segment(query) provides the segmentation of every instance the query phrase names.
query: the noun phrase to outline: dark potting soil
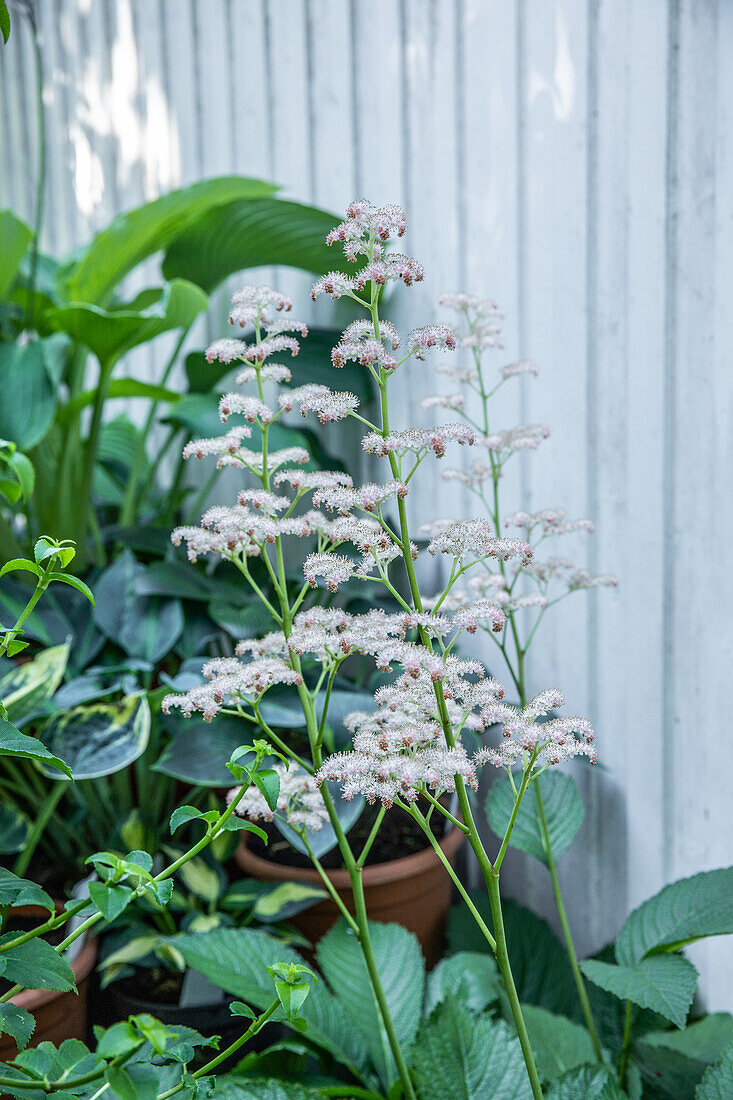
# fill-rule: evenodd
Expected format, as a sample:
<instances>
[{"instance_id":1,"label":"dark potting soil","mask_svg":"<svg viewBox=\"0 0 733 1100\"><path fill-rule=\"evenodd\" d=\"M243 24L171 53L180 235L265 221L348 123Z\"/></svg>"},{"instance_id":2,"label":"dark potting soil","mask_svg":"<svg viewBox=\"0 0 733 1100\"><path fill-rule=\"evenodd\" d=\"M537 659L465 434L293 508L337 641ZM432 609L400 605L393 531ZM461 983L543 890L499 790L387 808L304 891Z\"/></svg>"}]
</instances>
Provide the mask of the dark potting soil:
<instances>
[{"instance_id":1,"label":"dark potting soil","mask_svg":"<svg viewBox=\"0 0 733 1100\"><path fill-rule=\"evenodd\" d=\"M419 825L403 811L394 808L386 813L377 837L369 852L365 865L370 866L405 857L421 851L430 846L428 841ZM281 865L297 868L312 868L312 863L307 856L295 850L284 838L273 824L257 822L269 836L267 845L254 833L247 833L247 845L254 855ZM361 816L348 833L349 842L356 854L360 852L370 833L379 811L379 805L367 806ZM340 850L336 847L321 857L320 862L326 870L342 869L343 865ZM444 836L447 819L441 813L433 812L431 824L435 837L440 840Z\"/></svg>"}]
</instances>

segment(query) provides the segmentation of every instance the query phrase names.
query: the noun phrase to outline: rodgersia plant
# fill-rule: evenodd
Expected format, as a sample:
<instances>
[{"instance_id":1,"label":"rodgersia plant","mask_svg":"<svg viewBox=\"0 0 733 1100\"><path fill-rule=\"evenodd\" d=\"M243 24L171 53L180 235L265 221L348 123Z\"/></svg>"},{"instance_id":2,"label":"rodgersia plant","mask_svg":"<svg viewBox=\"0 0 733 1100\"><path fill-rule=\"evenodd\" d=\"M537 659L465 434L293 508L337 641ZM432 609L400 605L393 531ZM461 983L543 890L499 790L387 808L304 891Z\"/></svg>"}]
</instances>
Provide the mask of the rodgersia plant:
<instances>
[{"instance_id":1,"label":"rodgersia plant","mask_svg":"<svg viewBox=\"0 0 733 1100\"><path fill-rule=\"evenodd\" d=\"M545 769L581 754L595 761L593 730L586 718L554 715L565 699L554 689L526 698L523 660L538 623L522 636L522 609L535 608L539 619L554 600L548 585L555 576L567 577L569 590L600 582L557 562L538 562L534 548L546 535L575 528L559 513L518 514L507 524L502 523L498 495L502 468L513 452L537 445L548 433L542 426L491 433L481 353L498 341L496 307L459 294L443 299L466 317L469 333L461 338L447 325L433 324L412 330L403 344L394 326L380 317L380 298L387 283L413 284L424 277L420 263L387 247L406 232L403 211L356 201L326 242L342 244L347 261L363 265L355 275L334 271L317 281L311 295L352 299L366 314L348 326L331 356L335 371L351 360L370 372L379 392L379 417L374 423L360 413L355 395L309 384L270 396L271 388L289 380L289 369L274 357L296 354L305 326L289 319L291 301L269 288L246 286L234 298L230 322L250 330L250 338L218 340L209 350L208 359L243 364L237 382L251 391L224 395L219 406L223 422L236 415L245 421L221 436L188 444L186 456L217 456L218 465L239 468L249 480L234 506L210 508L199 526L176 529L173 542L186 542L190 558L212 552L233 562L270 611L275 629L264 637L240 643L235 657L210 661L205 668L206 684L165 700L164 705L213 720L219 712L238 713L257 723L276 750L299 766L283 785L275 812L265 789L246 798L246 812L252 818L284 817L305 837L327 815L335 832L353 888L355 917L345 909L316 858L316 866L360 943L406 1097L415 1095L373 958L360 872L384 814L397 808L414 816L468 903L498 963L535 1098L543 1093L509 963L499 887L500 870L524 796ZM475 519L430 524L427 554L446 556L451 567L444 589L427 601L416 576L419 553L409 527L405 500L421 464L443 457L452 445L471 446L478 455L467 473L449 472L477 492L487 514ZM392 426L389 390L391 377L434 351L453 353L459 342L473 349L476 366L455 370L455 378L480 393L483 421L472 420L463 396L428 398L426 406L447 408L459 418L434 428ZM385 463L380 481L357 487L344 472L303 472L309 455L298 447L276 452L269 447L270 427L294 407L327 423L351 417L364 427L363 449ZM324 758L323 743L331 691L344 661L354 653L372 657L378 669L396 673L394 681L376 691L374 710L355 712L347 718L354 749ZM512 784L513 804L498 853L490 857L478 832L469 794L486 764L507 770ZM488 928L432 835L430 816L440 812L465 834L483 873L491 904L493 932ZM307 727L311 759L300 758L266 725L260 705L268 689L285 684L296 686ZM393 614L375 610L356 616L334 607L308 606L309 589L322 585L333 594L352 577L378 581L397 604ZM353 850L339 820L328 782L339 782L347 799L359 793L382 806L373 832L360 854ZM508 702L504 688L479 660L461 658L455 651L462 632L486 631L507 658L517 705ZM288 595L284 542L289 537L309 540L303 563L304 583L294 599ZM271 601L258 587L248 565L253 556L263 561L276 597ZM242 446L252 424L261 432L261 454ZM530 363L505 367L498 383L535 369ZM392 579L397 567L405 570L407 599ZM450 813L440 797L455 792L460 814ZM314 782L320 786L321 807L314 798ZM315 663L315 682L303 675Z\"/></svg>"}]
</instances>

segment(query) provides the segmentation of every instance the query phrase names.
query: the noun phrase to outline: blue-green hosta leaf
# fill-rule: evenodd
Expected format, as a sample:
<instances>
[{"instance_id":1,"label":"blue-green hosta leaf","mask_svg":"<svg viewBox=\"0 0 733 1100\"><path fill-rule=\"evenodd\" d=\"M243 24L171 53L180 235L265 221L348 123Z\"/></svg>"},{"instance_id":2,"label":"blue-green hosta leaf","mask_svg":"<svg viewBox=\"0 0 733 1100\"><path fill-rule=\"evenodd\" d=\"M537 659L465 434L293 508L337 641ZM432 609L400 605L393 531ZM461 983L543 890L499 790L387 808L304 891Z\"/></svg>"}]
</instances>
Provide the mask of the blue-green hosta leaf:
<instances>
[{"instance_id":1,"label":"blue-green hosta leaf","mask_svg":"<svg viewBox=\"0 0 733 1100\"><path fill-rule=\"evenodd\" d=\"M19 877L6 868L0 867L0 906L6 906L35 905L46 909L50 912L54 912L54 904L51 898L40 886L33 882Z\"/></svg>"},{"instance_id":2,"label":"blue-green hosta leaf","mask_svg":"<svg viewBox=\"0 0 733 1100\"><path fill-rule=\"evenodd\" d=\"M384 1084L394 1077L395 1070L383 1026L374 1000L364 956L356 939L341 919L317 945L316 956L319 968L333 990L346 1016L347 1025L359 1039ZM400 1044L404 1049L414 1040L421 1014L425 985L424 961L416 937L398 924L370 924L370 935L375 959Z\"/></svg>"},{"instance_id":3,"label":"blue-green hosta leaf","mask_svg":"<svg viewBox=\"0 0 733 1100\"><path fill-rule=\"evenodd\" d=\"M630 966L638 962L651 952L672 950L703 937L733 933L733 867L700 873L670 884L631 913L622 928L616 942L616 956L620 964Z\"/></svg>"},{"instance_id":4,"label":"blue-green hosta leaf","mask_svg":"<svg viewBox=\"0 0 733 1100\"><path fill-rule=\"evenodd\" d=\"M561 1015L557 1015L537 1006L525 1004L522 1009L539 1073L547 1081L553 1080L584 1064L595 1062L595 1055L588 1031L582 1026Z\"/></svg>"},{"instance_id":5,"label":"blue-green hosta leaf","mask_svg":"<svg viewBox=\"0 0 733 1100\"><path fill-rule=\"evenodd\" d=\"M591 959L581 961L581 969L590 981L619 998L659 1013L680 1028L684 1026L693 998L697 981L697 973L694 966L680 955L671 954L649 957L632 967L614 965Z\"/></svg>"},{"instance_id":6,"label":"blue-green hosta leaf","mask_svg":"<svg viewBox=\"0 0 733 1100\"><path fill-rule=\"evenodd\" d=\"M171 330L190 326L198 315L208 307L208 297L195 284L182 280L175 280L158 291L157 298L143 309L127 308L106 310L99 306L80 302L72 303L49 310L45 316L51 327L68 335L91 350L103 366L113 363L133 348Z\"/></svg>"},{"instance_id":7,"label":"blue-green hosta leaf","mask_svg":"<svg viewBox=\"0 0 733 1100\"><path fill-rule=\"evenodd\" d=\"M147 746L151 723L150 707L145 695L127 695L117 702L81 705L54 717L46 724L41 732L42 741L52 752L62 756L70 766L74 779L89 779L111 774L125 768L142 754ZM51 774L47 767L43 766L44 773Z\"/></svg>"},{"instance_id":8,"label":"blue-green hosta leaf","mask_svg":"<svg viewBox=\"0 0 733 1100\"><path fill-rule=\"evenodd\" d=\"M0 1004L0 1034L8 1034L15 1040L18 1050L22 1050L27 1046L35 1027L35 1019L27 1010L12 1003Z\"/></svg>"},{"instance_id":9,"label":"blue-green hosta leaf","mask_svg":"<svg viewBox=\"0 0 733 1100\"><path fill-rule=\"evenodd\" d=\"M54 359L59 353L58 337L54 336L46 340L38 340L24 345L8 343L0 344L0 391L3 397L0 407L0 437L14 442L21 451L28 451L42 441L51 426L56 406L56 386L53 376Z\"/></svg>"},{"instance_id":10,"label":"blue-green hosta leaf","mask_svg":"<svg viewBox=\"0 0 733 1100\"><path fill-rule=\"evenodd\" d=\"M145 566L137 562L129 550L125 550L105 571L95 585L96 605L94 611L95 620L107 637L133 657L140 658L155 664L170 651L183 630L183 613L180 601L137 595L135 588L138 579L145 571Z\"/></svg>"},{"instance_id":11,"label":"blue-green hosta leaf","mask_svg":"<svg viewBox=\"0 0 733 1100\"><path fill-rule=\"evenodd\" d=\"M76 989L73 971L68 962L61 956L45 941L39 938L35 938L17 946L8 948L0 956L0 975L13 984L18 983L29 989L47 989L61 991ZM10 943L18 933L9 933L0 937L0 943Z\"/></svg>"},{"instance_id":12,"label":"blue-green hosta leaf","mask_svg":"<svg viewBox=\"0 0 733 1100\"><path fill-rule=\"evenodd\" d=\"M29 226L16 217L9 209L0 210L0 301L4 301L11 289L17 275L21 262L32 237L32 231Z\"/></svg>"},{"instance_id":13,"label":"blue-green hosta leaf","mask_svg":"<svg viewBox=\"0 0 733 1100\"><path fill-rule=\"evenodd\" d=\"M28 839L32 826L30 818L14 807L2 805L0 809L0 855L10 855L22 851Z\"/></svg>"},{"instance_id":14,"label":"blue-green hosta leaf","mask_svg":"<svg viewBox=\"0 0 733 1100\"><path fill-rule=\"evenodd\" d=\"M635 1042L634 1056L641 1069L643 1077L664 1093L674 1098L692 1096L707 1067L718 1061L726 1047L733 1042L733 1016L727 1013L716 1013L705 1017L682 1030L669 1030L648 1032Z\"/></svg>"},{"instance_id":15,"label":"blue-green hosta leaf","mask_svg":"<svg viewBox=\"0 0 733 1100\"><path fill-rule=\"evenodd\" d=\"M120 280L145 259L163 249L189 228L208 218L217 206L243 199L269 197L276 189L272 184L253 179L233 176L210 179L171 192L162 197L118 216L95 237L74 263L60 273L59 292L66 301L105 303Z\"/></svg>"},{"instance_id":16,"label":"blue-green hosta leaf","mask_svg":"<svg viewBox=\"0 0 733 1100\"><path fill-rule=\"evenodd\" d=\"M19 731L10 723L0 720L0 756L15 757L37 761L47 769L47 774L56 779L60 778L59 771L71 779L71 771L66 763L48 750L44 744L37 738L26 735ZM19 819L5 816L4 820L6 825L10 825L11 821L15 822L15 828L19 825ZM0 811L3 815L7 813L13 815L9 807L1 807ZM14 851L19 849L12 848L9 850Z\"/></svg>"},{"instance_id":17,"label":"blue-green hosta leaf","mask_svg":"<svg viewBox=\"0 0 733 1100\"><path fill-rule=\"evenodd\" d=\"M365 804L364 796L359 795L350 800L343 799L340 784L336 782L329 782L328 785L342 829L347 834L362 814ZM314 854L318 859L337 846L338 840L330 821L325 821L319 830L307 829L308 841ZM303 854L309 854L306 845L292 827L276 816L274 823L278 830L295 849Z\"/></svg>"},{"instance_id":18,"label":"blue-green hosta leaf","mask_svg":"<svg viewBox=\"0 0 733 1100\"><path fill-rule=\"evenodd\" d=\"M729 1100L733 1093L733 1043L731 1043L722 1054L718 1062L713 1066L707 1069L695 1093L695 1100Z\"/></svg>"},{"instance_id":19,"label":"blue-green hosta leaf","mask_svg":"<svg viewBox=\"0 0 733 1100\"><path fill-rule=\"evenodd\" d=\"M424 1012L428 1014L449 995L454 995L463 1006L478 1012L482 1011L499 998L502 987L497 965L492 955L467 951L443 958L428 976Z\"/></svg>"},{"instance_id":20,"label":"blue-green hosta leaf","mask_svg":"<svg viewBox=\"0 0 733 1100\"><path fill-rule=\"evenodd\" d=\"M219 787L232 784L232 777L226 766L236 748L251 741L255 734L253 726L245 720L221 714L214 723L206 723L200 717L182 718L175 715L165 716L161 720L164 728L172 738L153 767L154 771L198 785Z\"/></svg>"},{"instance_id":21,"label":"blue-green hosta leaf","mask_svg":"<svg viewBox=\"0 0 733 1100\"><path fill-rule=\"evenodd\" d=\"M555 1082L545 1094L546 1100L626 1100L627 1095L619 1086L613 1069L608 1066L584 1066L572 1071Z\"/></svg>"},{"instance_id":22,"label":"blue-green hosta leaf","mask_svg":"<svg viewBox=\"0 0 733 1100\"><path fill-rule=\"evenodd\" d=\"M436 1100L530 1100L532 1094L519 1042L504 1021L493 1022L487 1015L477 1016L461 1007L454 997L449 997L420 1026L412 1052L411 1060L420 1095Z\"/></svg>"},{"instance_id":23,"label":"blue-green hosta leaf","mask_svg":"<svg viewBox=\"0 0 733 1100\"><path fill-rule=\"evenodd\" d=\"M283 882L268 888L258 896L253 908L254 915L261 923L272 923L288 919L328 897L328 893L322 888L307 883L297 882Z\"/></svg>"},{"instance_id":24,"label":"blue-green hosta leaf","mask_svg":"<svg viewBox=\"0 0 733 1100\"><path fill-rule=\"evenodd\" d=\"M52 647L43 651L31 661L16 666L0 680L0 698L6 709L9 719L14 722L20 722L23 718L39 709L45 701L54 694L62 680L69 656L69 644Z\"/></svg>"},{"instance_id":25,"label":"blue-green hosta leaf","mask_svg":"<svg viewBox=\"0 0 733 1100\"><path fill-rule=\"evenodd\" d=\"M327 211L301 204L270 198L255 201L241 200L219 208L179 236L168 249L162 265L165 278L181 277L189 278L210 293L227 277L252 267L274 264L293 267L322 275L334 266L333 252L325 244L326 235L340 219Z\"/></svg>"},{"instance_id":26,"label":"blue-green hosta leaf","mask_svg":"<svg viewBox=\"0 0 733 1100\"><path fill-rule=\"evenodd\" d=\"M538 810L534 784L540 783L544 809L552 851L557 861L567 851L580 828L584 818L584 809L576 783L570 775L551 769L532 784L524 796L511 835L510 846L528 853L547 865L547 855ZM508 776L501 776L494 783L489 793L486 804L487 816L492 829L501 840L504 836L514 805L514 794Z\"/></svg>"}]
</instances>

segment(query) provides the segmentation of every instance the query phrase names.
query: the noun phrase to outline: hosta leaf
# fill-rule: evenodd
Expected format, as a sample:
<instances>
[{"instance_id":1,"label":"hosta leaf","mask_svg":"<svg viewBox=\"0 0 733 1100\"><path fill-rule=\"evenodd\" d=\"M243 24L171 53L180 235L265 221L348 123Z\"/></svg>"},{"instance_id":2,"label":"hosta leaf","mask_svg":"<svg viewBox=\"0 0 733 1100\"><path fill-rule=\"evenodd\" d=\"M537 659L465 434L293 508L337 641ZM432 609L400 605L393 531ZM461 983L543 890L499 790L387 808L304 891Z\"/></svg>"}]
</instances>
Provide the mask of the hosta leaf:
<instances>
[{"instance_id":1,"label":"hosta leaf","mask_svg":"<svg viewBox=\"0 0 733 1100\"><path fill-rule=\"evenodd\" d=\"M162 386L148 383L129 378L113 379L108 386L106 401L117 398L127 398L138 397L158 402L176 402L181 398L179 394ZM77 397L65 403L57 415L57 421L62 424L69 423L83 409L93 403L97 395L97 389L84 391Z\"/></svg>"},{"instance_id":2,"label":"hosta leaf","mask_svg":"<svg viewBox=\"0 0 733 1100\"><path fill-rule=\"evenodd\" d=\"M183 630L183 613L180 601L137 595L136 584L139 577L145 573L145 566L137 562L129 550L124 550L95 583L96 605L94 611L95 620L103 632L130 655L155 664L170 651Z\"/></svg>"},{"instance_id":3,"label":"hosta leaf","mask_svg":"<svg viewBox=\"0 0 733 1100\"><path fill-rule=\"evenodd\" d=\"M29 989L47 989L61 991L75 989L74 974L68 962L61 956L46 941L36 938L5 950L0 956L0 975L13 984L18 983ZM0 938L0 943L11 942L18 933L8 933Z\"/></svg>"},{"instance_id":4,"label":"hosta leaf","mask_svg":"<svg viewBox=\"0 0 733 1100\"><path fill-rule=\"evenodd\" d=\"M733 1043L726 1048L718 1062L713 1066L707 1069L695 1093L695 1100L729 1100L733 1094Z\"/></svg>"},{"instance_id":5,"label":"hosta leaf","mask_svg":"<svg viewBox=\"0 0 733 1100\"><path fill-rule=\"evenodd\" d=\"M503 1021L494 1022L487 1016L477 1016L465 1010L451 997L440 1005L421 1025L412 1050L412 1066L418 1086L419 1095L435 1100L529 1100L532 1094L519 1042Z\"/></svg>"},{"instance_id":6,"label":"hosta leaf","mask_svg":"<svg viewBox=\"0 0 733 1100\"><path fill-rule=\"evenodd\" d=\"M622 928L616 942L616 955L619 963L630 966L639 961L648 953L674 949L704 937L733 933L733 867L697 874L670 884L631 913Z\"/></svg>"},{"instance_id":7,"label":"hosta leaf","mask_svg":"<svg viewBox=\"0 0 733 1100\"><path fill-rule=\"evenodd\" d=\"M535 781L523 797L511 835L510 845L529 854L546 864L547 857L534 788L534 783L541 784L543 804L551 846L556 861L567 851L580 828L584 818L584 809L576 783L571 776L559 771L551 770ZM489 793L486 804L487 816L492 829L501 840L504 836L514 805L514 794L509 778L504 775L495 781Z\"/></svg>"},{"instance_id":8,"label":"hosta leaf","mask_svg":"<svg viewBox=\"0 0 733 1100\"><path fill-rule=\"evenodd\" d=\"M588 1031L582 1026L563 1016L552 1013L535 1005L523 1005L522 1010L540 1075L547 1080L553 1080L583 1064L595 1062L595 1055Z\"/></svg>"},{"instance_id":9,"label":"hosta leaf","mask_svg":"<svg viewBox=\"0 0 733 1100\"><path fill-rule=\"evenodd\" d=\"M52 754L40 740L26 735L20 732L8 722L0 720L0 756L17 757L34 760L42 764L51 778L59 779L58 771L71 778L71 772L69 767L63 760ZM3 813L10 808L2 807Z\"/></svg>"},{"instance_id":10,"label":"hosta leaf","mask_svg":"<svg viewBox=\"0 0 733 1100\"><path fill-rule=\"evenodd\" d=\"M29 226L16 217L9 209L0 210L0 301L4 301L11 289L19 270L20 264L32 237L32 232Z\"/></svg>"},{"instance_id":11,"label":"hosta leaf","mask_svg":"<svg viewBox=\"0 0 733 1100\"><path fill-rule=\"evenodd\" d=\"M584 1066L571 1072L555 1082L545 1094L546 1100L626 1100L626 1093L619 1087L613 1070L609 1067L588 1067Z\"/></svg>"},{"instance_id":12,"label":"hosta leaf","mask_svg":"<svg viewBox=\"0 0 733 1100\"><path fill-rule=\"evenodd\" d=\"M253 911L257 919L264 923L271 923L287 919L319 902L329 896L324 889L307 883L295 882L284 882L276 885L261 893L254 904Z\"/></svg>"},{"instance_id":13,"label":"hosta leaf","mask_svg":"<svg viewBox=\"0 0 733 1100\"><path fill-rule=\"evenodd\" d=\"M54 694L62 680L69 656L69 645L65 644L44 650L32 660L16 666L0 680L0 697L11 721L18 722L41 707L44 702Z\"/></svg>"},{"instance_id":14,"label":"hosta leaf","mask_svg":"<svg viewBox=\"0 0 733 1100\"><path fill-rule=\"evenodd\" d=\"M69 765L74 779L89 779L111 774L126 767L140 756L147 746L151 723L150 707L145 695L127 695L118 702L82 705L53 717L40 732L43 743L53 752L62 755ZM44 773L51 774L47 767L43 766Z\"/></svg>"},{"instance_id":15,"label":"hosta leaf","mask_svg":"<svg viewBox=\"0 0 733 1100\"><path fill-rule=\"evenodd\" d=\"M6 868L0 867L0 906L36 905L46 909L50 912L54 912L54 904L51 898L40 886L33 882L19 877Z\"/></svg>"},{"instance_id":16,"label":"hosta leaf","mask_svg":"<svg viewBox=\"0 0 733 1100\"><path fill-rule=\"evenodd\" d=\"M169 243L200 219L205 220L218 205L245 198L254 198L271 195L275 189L272 184L242 177L221 177L202 181L191 186L173 191L160 198L118 216L106 228L96 235L78 259L61 273L59 291L66 300L105 303L120 280L146 258L167 247Z\"/></svg>"},{"instance_id":17,"label":"hosta leaf","mask_svg":"<svg viewBox=\"0 0 733 1100\"><path fill-rule=\"evenodd\" d=\"M0 855L9 855L22 851L28 839L32 826L30 818L14 807L8 806L0 806Z\"/></svg>"},{"instance_id":18,"label":"hosta leaf","mask_svg":"<svg viewBox=\"0 0 733 1100\"><path fill-rule=\"evenodd\" d=\"M376 1007L363 954L355 936L349 932L344 920L340 920L317 945L316 954L319 967L334 991L348 1018L348 1026L358 1036L378 1070L382 1082L387 1083L394 1075L394 1067L381 1020ZM398 924L370 924L370 935L375 959L400 1044L405 1047L413 1040L420 1019L425 987L424 961L416 937Z\"/></svg>"},{"instance_id":19,"label":"hosta leaf","mask_svg":"<svg viewBox=\"0 0 733 1100\"><path fill-rule=\"evenodd\" d=\"M205 786L231 786L232 777L226 766L234 750L252 740L254 730L252 725L245 720L221 714L214 723L206 723L200 717L182 718L171 715L162 717L163 728L170 734L172 739L154 765L153 770L187 782Z\"/></svg>"},{"instance_id":20,"label":"hosta leaf","mask_svg":"<svg viewBox=\"0 0 733 1100\"><path fill-rule=\"evenodd\" d=\"M318 208L274 198L253 200L240 200L218 208L178 237L167 250L162 266L165 278L182 277L195 282L210 293L227 277L252 267L279 265L293 267L319 274L328 272L335 263L333 253L325 244L326 234L340 220L334 215Z\"/></svg>"},{"instance_id":21,"label":"hosta leaf","mask_svg":"<svg viewBox=\"0 0 733 1100\"><path fill-rule=\"evenodd\" d=\"M577 1010L577 995L569 960L566 952L545 921L512 900L505 900L503 905L509 957L519 997L522 1002L539 1005L551 1011L572 1017ZM450 951L488 951L488 946L473 917L463 903L453 907L449 916L448 938ZM493 927L488 896L483 892L476 892L471 898L489 927Z\"/></svg>"},{"instance_id":22,"label":"hosta leaf","mask_svg":"<svg viewBox=\"0 0 733 1100\"><path fill-rule=\"evenodd\" d=\"M197 286L184 280L175 280L160 290L156 300L142 309L126 308L106 310L99 306L85 303L72 303L49 310L46 315L47 322L55 329L63 332L92 351L102 365L107 366L135 347L173 329L187 328L208 305L208 298Z\"/></svg>"},{"instance_id":23,"label":"hosta leaf","mask_svg":"<svg viewBox=\"0 0 733 1100\"><path fill-rule=\"evenodd\" d=\"M358 795L349 801L342 796L340 783L329 782L328 787L331 794L339 821L344 832L348 833L362 814L365 804L364 795ZM338 840L330 821L325 821L319 830L306 829L308 840L315 857L320 858L337 846ZM308 854L308 850L304 842L296 831L278 817L274 822L275 827L295 849L303 854Z\"/></svg>"},{"instance_id":24,"label":"hosta leaf","mask_svg":"<svg viewBox=\"0 0 733 1100\"><path fill-rule=\"evenodd\" d=\"M618 997L658 1013L680 1028L684 1026L694 994L697 981L697 972L691 963L678 954L647 957L634 967L618 966L590 959L581 962L581 969L590 981Z\"/></svg>"},{"instance_id":25,"label":"hosta leaf","mask_svg":"<svg viewBox=\"0 0 733 1100\"><path fill-rule=\"evenodd\" d=\"M27 451L41 442L51 426L56 406L56 387L52 373L53 359L59 352L58 337L53 337L47 340L37 340L27 344L9 343L0 344L0 391L3 397L0 407L0 437L15 442L20 450Z\"/></svg>"},{"instance_id":26,"label":"hosta leaf","mask_svg":"<svg viewBox=\"0 0 733 1100\"><path fill-rule=\"evenodd\" d=\"M14 1039L19 1050L23 1050L27 1046L35 1027L35 1019L27 1010L12 1003L0 1004L0 1034L8 1034Z\"/></svg>"},{"instance_id":27,"label":"hosta leaf","mask_svg":"<svg viewBox=\"0 0 733 1100\"><path fill-rule=\"evenodd\" d=\"M428 1014L449 995L454 995L460 1004L475 1011L482 1011L497 1000L503 987L495 960L490 954L482 954L471 952L459 952L458 954L442 959L428 976L424 1012Z\"/></svg>"}]
</instances>

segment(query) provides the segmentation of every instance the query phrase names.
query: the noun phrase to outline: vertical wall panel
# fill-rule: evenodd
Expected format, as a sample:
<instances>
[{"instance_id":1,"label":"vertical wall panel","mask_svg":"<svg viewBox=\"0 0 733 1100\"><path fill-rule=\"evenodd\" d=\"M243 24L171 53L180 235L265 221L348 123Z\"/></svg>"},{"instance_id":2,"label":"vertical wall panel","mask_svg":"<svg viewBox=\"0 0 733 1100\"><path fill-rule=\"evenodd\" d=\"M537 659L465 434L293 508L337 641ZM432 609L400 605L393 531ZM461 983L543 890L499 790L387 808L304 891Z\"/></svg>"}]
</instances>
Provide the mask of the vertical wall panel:
<instances>
[{"instance_id":1,"label":"vertical wall panel","mask_svg":"<svg viewBox=\"0 0 733 1100\"><path fill-rule=\"evenodd\" d=\"M731 379L733 248L733 7L725 0L171 0L38 0L48 138L45 246L58 256L81 244L116 213L182 184L228 171L273 179L293 198L341 211L354 195L406 204L410 229L404 246L426 264L426 281L387 304L405 328L434 318L440 291L460 288L497 299L505 311L503 362L526 356L538 361L541 376L505 387L494 404L492 427L512 426L524 419L552 424L552 440L509 466L502 488L507 509L556 505L597 520L597 534L557 549L621 580L618 591L575 596L550 615L529 670L532 687L556 685L596 724L604 771L577 770L588 812L580 840L560 865L573 926L583 950L596 948L615 933L626 911L672 877L732 862L730 801L722 778L732 770L725 671L733 657L731 576L724 559L733 538L729 491L733 463L733 386ZM17 17L9 46L0 50L0 202L32 220L37 150L30 37ZM470 509L470 498L447 490L438 463L427 464L408 501L413 522ZM695 949L710 1005L732 1008L733 977L723 940ZM554 917L543 868L512 855L505 865L509 891ZM336 324L343 311L308 301L309 276L282 269L255 273L292 293L300 316ZM394 380L396 403L405 423L424 419L418 401L437 386L420 365ZM162 340L128 358L125 371L158 379L171 341ZM197 347L223 326L225 291L190 340ZM154 260L130 279L129 293L160 278ZM344 431L333 431L328 441L337 451L348 443ZM440 564L428 562L425 582L434 585Z\"/></svg>"}]
</instances>

